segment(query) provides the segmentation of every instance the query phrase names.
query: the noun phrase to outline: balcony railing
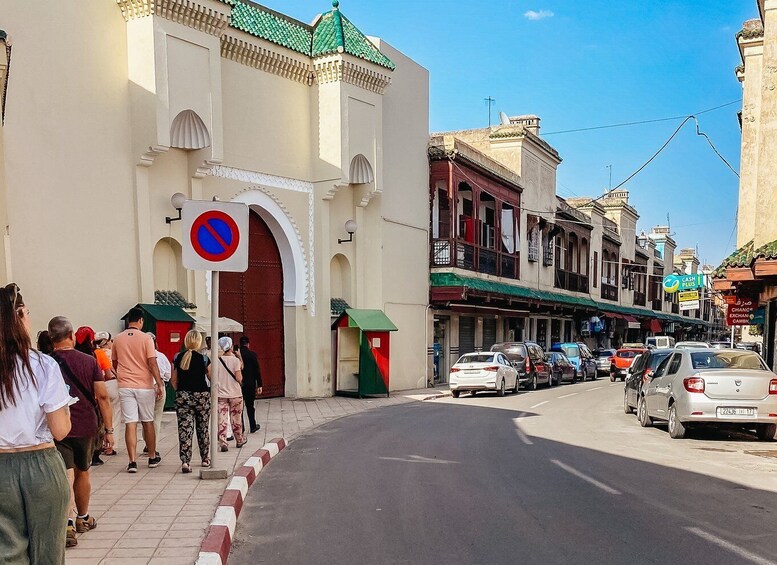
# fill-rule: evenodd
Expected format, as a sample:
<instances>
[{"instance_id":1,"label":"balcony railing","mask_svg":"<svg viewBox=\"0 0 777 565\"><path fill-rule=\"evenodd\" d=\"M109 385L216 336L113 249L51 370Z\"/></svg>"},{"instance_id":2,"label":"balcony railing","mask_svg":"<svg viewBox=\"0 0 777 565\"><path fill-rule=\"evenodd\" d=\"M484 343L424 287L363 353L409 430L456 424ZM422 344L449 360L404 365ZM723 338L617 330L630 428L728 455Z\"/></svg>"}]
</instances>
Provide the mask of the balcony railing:
<instances>
[{"instance_id":1,"label":"balcony railing","mask_svg":"<svg viewBox=\"0 0 777 565\"><path fill-rule=\"evenodd\" d=\"M653 299L651 302L651 308L655 311L662 311L663 307L663 301L660 299Z\"/></svg>"},{"instance_id":2,"label":"balcony railing","mask_svg":"<svg viewBox=\"0 0 777 565\"><path fill-rule=\"evenodd\" d=\"M455 267L476 272L515 279L519 279L520 266L519 255L506 253L483 247L457 239L433 239L431 253L431 267Z\"/></svg>"},{"instance_id":3,"label":"balcony railing","mask_svg":"<svg viewBox=\"0 0 777 565\"><path fill-rule=\"evenodd\" d=\"M634 304L637 305L642 306L646 306L646 294L642 292L635 291L634 294Z\"/></svg>"},{"instance_id":4,"label":"balcony railing","mask_svg":"<svg viewBox=\"0 0 777 565\"><path fill-rule=\"evenodd\" d=\"M588 276L556 268L555 287L575 292L588 293L589 291L589 283Z\"/></svg>"},{"instance_id":5,"label":"balcony railing","mask_svg":"<svg viewBox=\"0 0 777 565\"><path fill-rule=\"evenodd\" d=\"M618 290L617 286L605 283L601 283L601 297L606 300L617 301L618 299Z\"/></svg>"}]
</instances>

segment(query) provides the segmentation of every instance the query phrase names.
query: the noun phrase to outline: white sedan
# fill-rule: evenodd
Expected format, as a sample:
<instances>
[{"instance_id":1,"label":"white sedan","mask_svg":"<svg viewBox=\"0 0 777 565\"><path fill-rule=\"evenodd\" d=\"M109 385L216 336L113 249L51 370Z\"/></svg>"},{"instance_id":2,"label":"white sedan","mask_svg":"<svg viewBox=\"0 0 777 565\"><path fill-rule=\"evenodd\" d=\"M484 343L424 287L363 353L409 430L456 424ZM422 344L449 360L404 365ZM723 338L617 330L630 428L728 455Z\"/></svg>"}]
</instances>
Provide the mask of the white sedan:
<instances>
[{"instance_id":1,"label":"white sedan","mask_svg":"<svg viewBox=\"0 0 777 565\"><path fill-rule=\"evenodd\" d=\"M458 397L462 391L468 391L474 394L478 391L496 391L500 397L504 395L507 388L517 393L519 386L518 373L504 354L497 352L484 352L482 353L469 353L462 356L452 367L450 371L449 382L453 397Z\"/></svg>"}]
</instances>

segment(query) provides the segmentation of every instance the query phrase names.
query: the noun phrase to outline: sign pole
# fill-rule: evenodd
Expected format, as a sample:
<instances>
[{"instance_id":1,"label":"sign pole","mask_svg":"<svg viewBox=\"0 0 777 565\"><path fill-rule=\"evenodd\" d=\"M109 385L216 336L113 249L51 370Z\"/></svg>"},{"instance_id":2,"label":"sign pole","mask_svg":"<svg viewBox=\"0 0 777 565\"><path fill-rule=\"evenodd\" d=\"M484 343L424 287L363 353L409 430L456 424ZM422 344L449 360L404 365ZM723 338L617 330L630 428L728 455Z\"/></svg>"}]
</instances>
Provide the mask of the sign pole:
<instances>
[{"instance_id":1,"label":"sign pole","mask_svg":"<svg viewBox=\"0 0 777 565\"><path fill-rule=\"evenodd\" d=\"M734 347L735 331L735 326L732 325L731 327L730 346L733 350Z\"/></svg>"},{"instance_id":2,"label":"sign pole","mask_svg":"<svg viewBox=\"0 0 777 565\"><path fill-rule=\"evenodd\" d=\"M218 354L218 330L219 308L219 271L213 270L211 274L211 324L210 333L211 337L210 360L210 397L211 401L210 424L210 453L211 467L207 469L202 469L200 473L200 479L223 479L227 477L227 469L222 469L216 464L219 451L218 438L219 417L218 412L218 383L217 376Z\"/></svg>"}]
</instances>

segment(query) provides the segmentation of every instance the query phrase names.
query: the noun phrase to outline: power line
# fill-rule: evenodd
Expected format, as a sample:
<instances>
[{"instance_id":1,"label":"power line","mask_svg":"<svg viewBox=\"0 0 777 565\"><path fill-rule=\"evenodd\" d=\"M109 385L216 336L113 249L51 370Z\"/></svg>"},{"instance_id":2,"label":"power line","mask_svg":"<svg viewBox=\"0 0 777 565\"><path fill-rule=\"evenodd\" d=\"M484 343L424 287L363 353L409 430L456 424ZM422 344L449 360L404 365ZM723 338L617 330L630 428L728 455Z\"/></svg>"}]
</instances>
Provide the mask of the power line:
<instances>
[{"instance_id":1,"label":"power line","mask_svg":"<svg viewBox=\"0 0 777 565\"><path fill-rule=\"evenodd\" d=\"M688 117L688 115L677 116L620 123L597 126L549 132L545 132L541 135L544 136L581 132L630 126L679 120ZM710 112L741 102L742 98L710 108L691 114L698 116Z\"/></svg>"}]
</instances>

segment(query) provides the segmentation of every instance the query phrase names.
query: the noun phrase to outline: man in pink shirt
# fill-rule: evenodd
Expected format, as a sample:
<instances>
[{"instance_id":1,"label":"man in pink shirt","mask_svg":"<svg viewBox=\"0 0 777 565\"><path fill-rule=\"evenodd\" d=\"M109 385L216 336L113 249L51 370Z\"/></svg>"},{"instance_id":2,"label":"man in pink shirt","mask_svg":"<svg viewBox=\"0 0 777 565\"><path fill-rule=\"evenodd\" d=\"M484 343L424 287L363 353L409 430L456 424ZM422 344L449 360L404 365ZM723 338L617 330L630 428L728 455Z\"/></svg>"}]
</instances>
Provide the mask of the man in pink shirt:
<instances>
[{"instance_id":1,"label":"man in pink shirt","mask_svg":"<svg viewBox=\"0 0 777 565\"><path fill-rule=\"evenodd\" d=\"M158 367L156 353L152 337L141 330L143 326L143 311L138 308L132 308L127 315L128 329L115 337L111 356L114 369L116 371L122 415L125 423L125 438L129 460L127 471L132 474L137 472L136 454L137 448L137 422L142 424L144 437L149 451L149 468L157 467L162 461L156 450L156 438L154 426L154 407L156 399L161 398L163 386Z\"/></svg>"}]
</instances>

